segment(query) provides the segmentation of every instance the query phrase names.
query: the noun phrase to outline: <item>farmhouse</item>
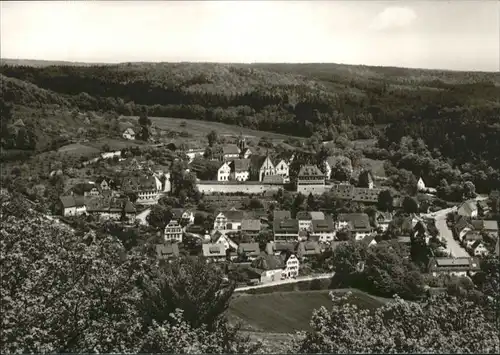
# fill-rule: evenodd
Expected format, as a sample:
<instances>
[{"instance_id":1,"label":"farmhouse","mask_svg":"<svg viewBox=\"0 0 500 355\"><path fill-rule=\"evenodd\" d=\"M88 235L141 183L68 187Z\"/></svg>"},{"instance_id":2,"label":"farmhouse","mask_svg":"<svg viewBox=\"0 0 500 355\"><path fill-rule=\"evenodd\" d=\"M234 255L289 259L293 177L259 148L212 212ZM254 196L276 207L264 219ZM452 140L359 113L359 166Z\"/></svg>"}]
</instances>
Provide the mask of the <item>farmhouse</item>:
<instances>
[{"instance_id":1,"label":"farmhouse","mask_svg":"<svg viewBox=\"0 0 500 355\"><path fill-rule=\"evenodd\" d=\"M297 192L301 193L305 195L314 194L322 194L325 190L325 176L317 166L313 165L303 165L300 169L297 179Z\"/></svg>"},{"instance_id":2,"label":"farmhouse","mask_svg":"<svg viewBox=\"0 0 500 355\"><path fill-rule=\"evenodd\" d=\"M227 160L238 159L240 154L240 150L237 145L233 144L227 144L222 146L222 158L223 160Z\"/></svg>"},{"instance_id":3,"label":"farmhouse","mask_svg":"<svg viewBox=\"0 0 500 355\"><path fill-rule=\"evenodd\" d=\"M473 218L477 218L478 214L478 209L477 204L474 200L470 200L465 202L457 209L457 214L461 216Z\"/></svg>"},{"instance_id":4,"label":"farmhouse","mask_svg":"<svg viewBox=\"0 0 500 355\"><path fill-rule=\"evenodd\" d=\"M275 168L275 174L281 176L286 180L287 179L289 179L289 166L283 159L279 161Z\"/></svg>"},{"instance_id":5,"label":"farmhouse","mask_svg":"<svg viewBox=\"0 0 500 355\"><path fill-rule=\"evenodd\" d=\"M256 259L260 255L260 251L259 244L257 243L241 243L238 247L237 251L239 255L250 261L252 261Z\"/></svg>"},{"instance_id":6,"label":"farmhouse","mask_svg":"<svg viewBox=\"0 0 500 355\"><path fill-rule=\"evenodd\" d=\"M447 274L457 276L466 276L469 274L473 274L480 270L479 261L475 258L466 257L450 258L444 257L446 258L432 258L429 263L429 271L433 276L437 276L439 274Z\"/></svg>"},{"instance_id":7,"label":"farmhouse","mask_svg":"<svg viewBox=\"0 0 500 355\"><path fill-rule=\"evenodd\" d=\"M356 241L362 240L368 235L372 232L370 224L368 215L364 213L353 213L351 214L339 214L338 218L337 223L339 229L349 229L352 233Z\"/></svg>"},{"instance_id":8,"label":"farmhouse","mask_svg":"<svg viewBox=\"0 0 500 355\"><path fill-rule=\"evenodd\" d=\"M283 260L280 256L270 255L261 255L252 262L251 267L256 273L260 275L260 279L261 283L265 283L282 280L282 274L285 264Z\"/></svg>"},{"instance_id":9,"label":"farmhouse","mask_svg":"<svg viewBox=\"0 0 500 355\"><path fill-rule=\"evenodd\" d=\"M134 206L131 201L127 198L117 198L96 197L92 198L85 199L86 209L87 207L87 213L96 216L102 220L119 220L123 217L130 221L135 219L136 214L136 210Z\"/></svg>"},{"instance_id":10,"label":"farmhouse","mask_svg":"<svg viewBox=\"0 0 500 355\"><path fill-rule=\"evenodd\" d=\"M481 240L478 240L472 244L471 248L470 248L473 255L477 257L480 256L486 256L490 253L489 252L484 244Z\"/></svg>"},{"instance_id":11,"label":"farmhouse","mask_svg":"<svg viewBox=\"0 0 500 355\"><path fill-rule=\"evenodd\" d=\"M306 241L308 242L301 242L298 244L297 253L299 260L311 259L312 258L318 257L321 253L321 251L319 243L311 241Z\"/></svg>"},{"instance_id":12,"label":"farmhouse","mask_svg":"<svg viewBox=\"0 0 500 355\"><path fill-rule=\"evenodd\" d=\"M122 190L125 192L131 192L137 194L137 203L147 205L152 204L156 204L160 196L160 192L162 191L162 183L157 177L153 176L129 176L123 180L122 185Z\"/></svg>"},{"instance_id":13,"label":"farmhouse","mask_svg":"<svg viewBox=\"0 0 500 355\"><path fill-rule=\"evenodd\" d=\"M59 199L59 209L63 216L77 216L86 213L86 206L84 202L84 198L77 196L61 196Z\"/></svg>"},{"instance_id":14,"label":"farmhouse","mask_svg":"<svg viewBox=\"0 0 500 355\"><path fill-rule=\"evenodd\" d=\"M224 162L218 170L217 176L217 180L220 181L228 181L230 177L231 173L231 168L228 162Z\"/></svg>"},{"instance_id":15,"label":"farmhouse","mask_svg":"<svg viewBox=\"0 0 500 355\"><path fill-rule=\"evenodd\" d=\"M167 242L177 242L181 243L183 234L182 228L178 221L174 219L172 219L166 226L164 232L164 240Z\"/></svg>"},{"instance_id":16,"label":"farmhouse","mask_svg":"<svg viewBox=\"0 0 500 355\"><path fill-rule=\"evenodd\" d=\"M228 211L220 211L216 216L214 223L214 230L240 230L242 221L245 216L244 212L239 210L230 210Z\"/></svg>"},{"instance_id":17,"label":"farmhouse","mask_svg":"<svg viewBox=\"0 0 500 355\"><path fill-rule=\"evenodd\" d=\"M495 220L473 220L469 223L473 226L474 230L484 233L488 234L491 238L496 239L499 237L499 233L498 222Z\"/></svg>"},{"instance_id":18,"label":"farmhouse","mask_svg":"<svg viewBox=\"0 0 500 355\"><path fill-rule=\"evenodd\" d=\"M377 212L375 217L375 221L378 228L380 228L383 232L387 231L388 227L392 220L393 215L389 212Z\"/></svg>"},{"instance_id":19,"label":"farmhouse","mask_svg":"<svg viewBox=\"0 0 500 355\"><path fill-rule=\"evenodd\" d=\"M297 221L298 219L299 225L299 230L304 231L310 231L312 227L312 224L313 220L324 220L325 216L323 212L317 212L299 211L296 216Z\"/></svg>"},{"instance_id":20,"label":"farmhouse","mask_svg":"<svg viewBox=\"0 0 500 355\"><path fill-rule=\"evenodd\" d=\"M135 135L136 135L133 129L131 128L127 128L123 133L122 135L124 139L133 140L135 140Z\"/></svg>"},{"instance_id":21,"label":"farmhouse","mask_svg":"<svg viewBox=\"0 0 500 355\"><path fill-rule=\"evenodd\" d=\"M296 278L298 276L299 272L299 267L300 263L296 255L291 253L286 256L285 261L285 267L282 274L282 279L292 278Z\"/></svg>"},{"instance_id":22,"label":"farmhouse","mask_svg":"<svg viewBox=\"0 0 500 355\"><path fill-rule=\"evenodd\" d=\"M294 219L287 219L281 220L276 218L273 222L274 241L297 241L299 232L299 227L298 220Z\"/></svg>"},{"instance_id":23,"label":"farmhouse","mask_svg":"<svg viewBox=\"0 0 500 355\"><path fill-rule=\"evenodd\" d=\"M207 263L212 262L220 262L226 260L226 250L227 250L223 244L205 243L207 244L202 244L202 249L203 255L206 259Z\"/></svg>"},{"instance_id":24,"label":"farmhouse","mask_svg":"<svg viewBox=\"0 0 500 355\"><path fill-rule=\"evenodd\" d=\"M224 234L219 231L215 231L212 235L210 239L211 243L216 244L223 244L226 250L230 249L237 250L238 246L228 235Z\"/></svg>"},{"instance_id":25,"label":"farmhouse","mask_svg":"<svg viewBox=\"0 0 500 355\"><path fill-rule=\"evenodd\" d=\"M253 237L257 236L260 232L261 228L261 221L258 219L243 219L241 225L241 231L249 236Z\"/></svg>"},{"instance_id":26,"label":"farmhouse","mask_svg":"<svg viewBox=\"0 0 500 355\"><path fill-rule=\"evenodd\" d=\"M330 242L334 240L336 233L333 220L329 218L322 220L313 220L312 222L311 239L317 240L321 242Z\"/></svg>"},{"instance_id":27,"label":"farmhouse","mask_svg":"<svg viewBox=\"0 0 500 355\"><path fill-rule=\"evenodd\" d=\"M250 160L248 159L236 159L230 163L230 175L233 180L238 181L245 181L249 180L250 172L249 173L250 167Z\"/></svg>"},{"instance_id":28,"label":"farmhouse","mask_svg":"<svg viewBox=\"0 0 500 355\"><path fill-rule=\"evenodd\" d=\"M166 260L170 261L174 258L179 256L179 249L177 244L157 244L156 246L156 250L157 258L160 260Z\"/></svg>"}]
</instances>

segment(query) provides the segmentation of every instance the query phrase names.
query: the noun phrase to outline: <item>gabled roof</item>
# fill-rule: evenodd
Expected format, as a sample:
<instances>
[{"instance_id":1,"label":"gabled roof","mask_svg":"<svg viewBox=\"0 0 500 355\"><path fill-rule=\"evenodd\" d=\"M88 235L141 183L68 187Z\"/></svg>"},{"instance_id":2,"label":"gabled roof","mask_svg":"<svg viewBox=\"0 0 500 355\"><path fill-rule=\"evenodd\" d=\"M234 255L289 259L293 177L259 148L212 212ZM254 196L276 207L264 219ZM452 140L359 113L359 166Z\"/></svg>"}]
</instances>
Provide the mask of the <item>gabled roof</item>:
<instances>
[{"instance_id":1,"label":"gabled roof","mask_svg":"<svg viewBox=\"0 0 500 355\"><path fill-rule=\"evenodd\" d=\"M329 218L328 219L322 220L313 220L312 223L312 229L313 233L326 232L332 232L335 230L333 220Z\"/></svg>"},{"instance_id":2,"label":"gabled roof","mask_svg":"<svg viewBox=\"0 0 500 355\"><path fill-rule=\"evenodd\" d=\"M477 240L472 244L471 249L474 250L479 246L482 245L482 240ZM483 246L484 248L484 245Z\"/></svg>"},{"instance_id":3,"label":"gabled roof","mask_svg":"<svg viewBox=\"0 0 500 355\"><path fill-rule=\"evenodd\" d=\"M389 212L377 212L376 215L376 220L380 223L388 223L393 220L391 219L393 218L391 213Z\"/></svg>"},{"instance_id":4,"label":"gabled roof","mask_svg":"<svg viewBox=\"0 0 500 355\"><path fill-rule=\"evenodd\" d=\"M475 201L474 200L470 200L465 202L458 208L458 211L461 215L462 213L468 216L470 216L472 213L473 212L477 210L477 205Z\"/></svg>"},{"instance_id":5,"label":"gabled roof","mask_svg":"<svg viewBox=\"0 0 500 355\"><path fill-rule=\"evenodd\" d=\"M234 172L245 172L249 170L250 166L250 159L235 159L231 164L231 170Z\"/></svg>"},{"instance_id":6,"label":"gabled roof","mask_svg":"<svg viewBox=\"0 0 500 355\"><path fill-rule=\"evenodd\" d=\"M64 208L81 207L85 205L83 197L75 196L60 196L60 201L62 204Z\"/></svg>"},{"instance_id":7,"label":"gabled roof","mask_svg":"<svg viewBox=\"0 0 500 355\"><path fill-rule=\"evenodd\" d=\"M373 235L369 235L365 236L361 242L367 246L368 246L375 240L375 236Z\"/></svg>"},{"instance_id":8,"label":"gabled roof","mask_svg":"<svg viewBox=\"0 0 500 355\"><path fill-rule=\"evenodd\" d=\"M304 165L300 168L298 176L299 178L304 177L312 177L310 176L317 177L324 177L325 173L324 175L319 168L315 165Z\"/></svg>"},{"instance_id":9,"label":"gabled roof","mask_svg":"<svg viewBox=\"0 0 500 355\"><path fill-rule=\"evenodd\" d=\"M308 241L306 242L300 242L298 246L298 253L300 256L317 255L321 254L321 249L318 242Z\"/></svg>"},{"instance_id":10,"label":"gabled roof","mask_svg":"<svg viewBox=\"0 0 500 355\"><path fill-rule=\"evenodd\" d=\"M281 220L276 218L273 222L273 227L274 233L298 233L299 227L299 225L298 220L294 219L287 219Z\"/></svg>"},{"instance_id":11,"label":"gabled roof","mask_svg":"<svg viewBox=\"0 0 500 355\"><path fill-rule=\"evenodd\" d=\"M482 240L482 236L481 235L478 231L470 230L465 234L464 239L466 241L471 241Z\"/></svg>"},{"instance_id":12,"label":"gabled roof","mask_svg":"<svg viewBox=\"0 0 500 355\"><path fill-rule=\"evenodd\" d=\"M179 250L178 245L174 243L175 244L157 244L156 247L156 251L158 259L163 260L171 257L175 257L179 256Z\"/></svg>"},{"instance_id":13,"label":"gabled roof","mask_svg":"<svg viewBox=\"0 0 500 355\"><path fill-rule=\"evenodd\" d=\"M364 213L353 213L349 214L339 214L338 219L340 221L348 222L350 225L352 230L355 231L367 231L371 229L368 215Z\"/></svg>"},{"instance_id":14,"label":"gabled roof","mask_svg":"<svg viewBox=\"0 0 500 355\"><path fill-rule=\"evenodd\" d=\"M262 270L272 270L283 269L285 266L284 261L281 257L272 255L262 255L257 258L251 263L252 267Z\"/></svg>"},{"instance_id":15,"label":"gabled roof","mask_svg":"<svg viewBox=\"0 0 500 355\"><path fill-rule=\"evenodd\" d=\"M229 154L239 154L239 148L234 144L227 144L222 146L222 151L224 155Z\"/></svg>"},{"instance_id":16,"label":"gabled roof","mask_svg":"<svg viewBox=\"0 0 500 355\"><path fill-rule=\"evenodd\" d=\"M227 210L225 211L219 211L216 216L220 213L221 213L226 217L228 221L242 221L245 217L245 212L240 210Z\"/></svg>"},{"instance_id":17,"label":"gabled roof","mask_svg":"<svg viewBox=\"0 0 500 355\"><path fill-rule=\"evenodd\" d=\"M226 250L223 244L219 244L207 243L206 244L202 244L203 256L208 257L225 257L226 255Z\"/></svg>"},{"instance_id":18,"label":"gabled roof","mask_svg":"<svg viewBox=\"0 0 500 355\"><path fill-rule=\"evenodd\" d=\"M259 170L260 170L263 164L266 159L266 156L258 155L254 155L254 154L250 156L250 162L251 168L258 171Z\"/></svg>"},{"instance_id":19,"label":"gabled roof","mask_svg":"<svg viewBox=\"0 0 500 355\"><path fill-rule=\"evenodd\" d=\"M135 135L135 133L133 129L132 128L128 128L124 131L124 135L125 134Z\"/></svg>"},{"instance_id":20,"label":"gabled roof","mask_svg":"<svg viewBox=\"0 0 500 355\"><path fill-rule=\"evenodd\" d=\"M241 230L244 231L260 231L261 227L261 223L260 220L256 219L243 219L241 225Z\"/></svg>"},{"instance_id":21,"label":"gabled roof","mask_svg":"<svg viewBox=\"0 0 500 355\"><path fill-rule=\"evenodd\" d=\"M460 257L456 258L444 257L442 258L432 258L429 263L429 267L430 271L437 271L441 270L446 271L476 271L480 270L479 262L476 258L468 257Z\"/></svg>"},{"instance_id":22,"label":"gabled roof","mask_svg":"<svg viewBox=\"0 0 500 355\"><path fill-rule=\"evenodd\" d=\"M273 214L274 220L281 219L291 219L291 212L287 210L276 210L272 212L274 213Z\"/></svg>"},{"instance_id":23,"label":"gabled roof","mask_svg":"<svg viewBox=\"0 0 500 355\"><path fill-rule=\"evenodd\" d=\"M259 256L260 254L260 248L258 243L241 243L238 247L238 253L243 254L245 254L251 256Z\"/></svg>"},{"instance_id":24,"label":"gabled roof","mask_svg":"<svg viewBox=\"0 0 500 355\"><path fill-rule=\"evenodd\" d=\"M130 176L123 179L122 184L122 189L126 191L131 191L152 190L156 190L157 185L156 180L153 176Z\"/></svg>"}]
</instances>

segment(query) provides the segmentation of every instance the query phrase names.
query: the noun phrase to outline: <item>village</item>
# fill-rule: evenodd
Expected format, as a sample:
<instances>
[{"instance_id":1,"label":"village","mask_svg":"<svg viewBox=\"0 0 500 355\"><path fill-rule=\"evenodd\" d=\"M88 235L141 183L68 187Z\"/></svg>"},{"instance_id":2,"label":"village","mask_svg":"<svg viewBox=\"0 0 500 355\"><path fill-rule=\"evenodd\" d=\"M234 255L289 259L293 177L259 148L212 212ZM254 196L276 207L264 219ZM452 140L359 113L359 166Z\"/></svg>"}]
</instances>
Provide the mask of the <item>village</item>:
<instances>
[{"instance_id":1,"label":"village","mask_svg":"<svg viewBox=\"0 0 500 355\"><path fill-rule=\"evenodd\" d=\"M327 157L322 168L313 164L300 164L296 176L291 176L291 168L295 157L293 153L279 155L271 149L247 145L246 139L240 135L234 143L224 144L216 149L209 147L186 150L176 156L183 156L188 164L185 171L198 175L201 163L209 163L218 168L212 172L212 180L196 178L196 189L203 199L216 207L212 214L197 210L196 206L178 206L171 209L171 219L165 221L155 248L157 258L163 262L171 261L183 252L192 256L203 256L208 263L226 263L228 270L237 270L239 284L255 285L290 279L321 272L320 259L340 245L353 240L369 248L382 240L393 239L408 248L415 237L423 237L427 245L433 245L433 256L429 262L428 272L433 275L446 274L462 276L473 274L479 270L479 259L491 253L498 253L498 221L488 219L489 197L470 199L455 207L431 211L427 202L435 194L435 189L427 187L421 177L415 188L419 194L417 210L405 214L404 199L395 190L382 185L380 179L368 170L362 172L357 185L350 182L353 169L348 158L340 155ZM117 221L125 226L148 225L148 216L162 198L168 198L176 188L170 167L127 157L120 151L103 154L89 163L114 160L116 171L121 171L121 177L99 176L71 186L59 200L58 214L65 219L87 216L100 221ZM280 210L276 199L285 192L310 198L327 193L336 201L352 201L372 209L370 213L328 213L325 209L298 211ZM380 209L380 197L385 191L390 191L393 197L390 208ZM341 165L347 173L343 182L332 178L332 170ZM134 132L129 127L123 134L123 139L134 140ZM253 200L257 208L241 203L246 199ZM167 151L176 149L169 145ZM161 144L157 149L165 149Z\"/></svg>"}]
</instances>

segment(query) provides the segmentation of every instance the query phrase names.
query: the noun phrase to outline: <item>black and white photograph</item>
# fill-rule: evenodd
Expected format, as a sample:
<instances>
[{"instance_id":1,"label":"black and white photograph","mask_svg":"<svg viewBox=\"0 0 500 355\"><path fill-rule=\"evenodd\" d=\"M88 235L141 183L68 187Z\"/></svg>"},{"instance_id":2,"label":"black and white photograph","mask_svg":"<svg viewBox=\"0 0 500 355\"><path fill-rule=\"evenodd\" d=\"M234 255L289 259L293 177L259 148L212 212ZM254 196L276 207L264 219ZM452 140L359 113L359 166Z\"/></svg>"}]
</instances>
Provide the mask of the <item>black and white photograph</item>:
<instances>
[{"instance_id":1,"label":"black and white photograph","mask_svg":"<svg viewBox=\"0 0 500 355\"><path fill-rule=\"evenodd\" d=\"M0 1L0 354L500 354L500 0L333 0L75 1Z\"/></svg>"}]
</instances>

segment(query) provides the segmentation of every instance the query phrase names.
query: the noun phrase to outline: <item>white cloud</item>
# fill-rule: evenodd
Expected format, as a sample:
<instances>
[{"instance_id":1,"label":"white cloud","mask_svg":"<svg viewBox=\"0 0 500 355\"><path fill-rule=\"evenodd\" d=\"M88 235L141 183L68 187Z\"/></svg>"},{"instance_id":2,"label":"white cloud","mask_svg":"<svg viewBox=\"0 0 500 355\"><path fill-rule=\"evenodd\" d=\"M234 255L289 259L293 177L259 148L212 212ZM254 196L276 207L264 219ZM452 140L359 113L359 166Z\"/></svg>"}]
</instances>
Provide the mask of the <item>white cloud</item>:
<instances>
[{"instance_id":1,"label":"white cloud","mask_svg":"<svg viewBox=\"0 0 500 355\"><path fill-rule=\"evenodd\" d=\"M381 30L398 29L407 27L413 23L417 17L416 13L413 9L406 7L388 7L378 14L372 22L369 29L377 30Z\"/></svg>"}]
</instances>

